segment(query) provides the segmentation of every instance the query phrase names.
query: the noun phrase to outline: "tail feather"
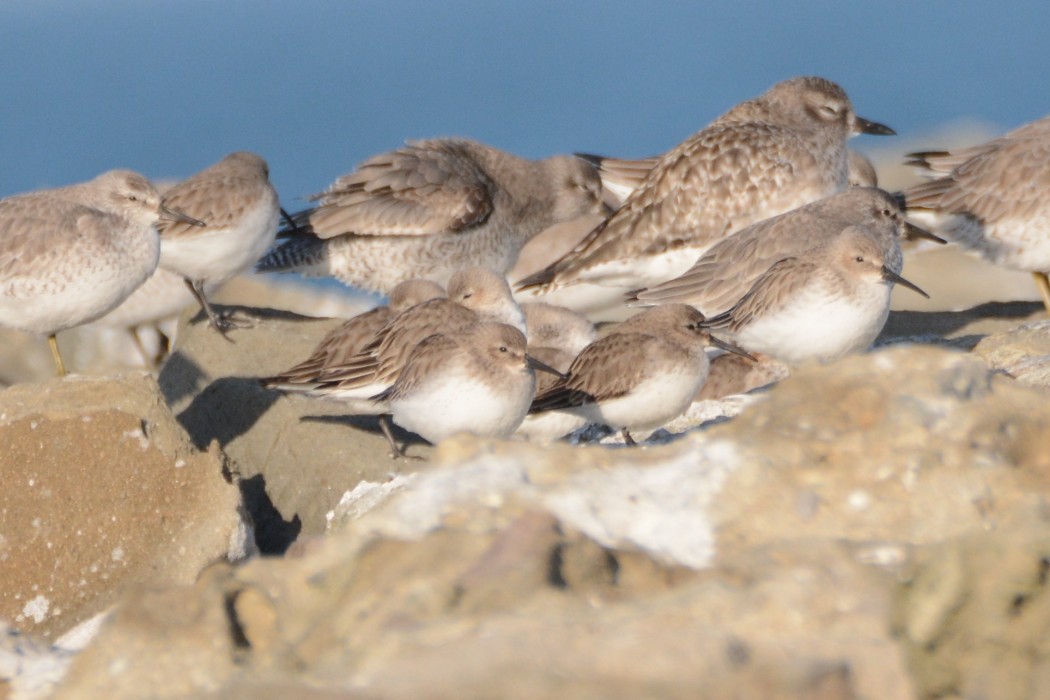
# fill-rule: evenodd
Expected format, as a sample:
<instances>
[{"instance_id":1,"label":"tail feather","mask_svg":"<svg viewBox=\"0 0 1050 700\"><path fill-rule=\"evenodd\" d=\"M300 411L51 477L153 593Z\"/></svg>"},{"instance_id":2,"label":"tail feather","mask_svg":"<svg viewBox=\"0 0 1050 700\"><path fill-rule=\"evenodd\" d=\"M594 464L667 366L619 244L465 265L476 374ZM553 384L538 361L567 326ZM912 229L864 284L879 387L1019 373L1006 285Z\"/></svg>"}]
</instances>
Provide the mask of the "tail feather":
<instances>
[{"instance_id":1,"label":"tail feather","mask_svg":"<svg viewBox=\"0 0 1050 700\"><path fill-rule=\"evenodd\" d=\"M278 272L298 272L307 273L314 271L327 275L328 249L325 241L312 236L300 236L288 239L272 250L256 264L256 271L261 273Z\"/></svg>"}]
</instances>

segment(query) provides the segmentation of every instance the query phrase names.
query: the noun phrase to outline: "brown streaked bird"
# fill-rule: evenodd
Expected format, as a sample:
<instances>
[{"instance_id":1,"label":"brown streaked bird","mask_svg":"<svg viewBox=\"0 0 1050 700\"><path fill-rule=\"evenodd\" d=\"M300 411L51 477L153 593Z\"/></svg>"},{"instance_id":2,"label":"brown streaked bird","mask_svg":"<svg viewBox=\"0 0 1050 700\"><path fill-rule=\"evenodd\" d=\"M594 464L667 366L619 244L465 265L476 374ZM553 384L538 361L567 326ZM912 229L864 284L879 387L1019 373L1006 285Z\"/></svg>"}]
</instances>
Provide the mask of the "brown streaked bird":
<instances>
[{"instance_id":1,"label":"brown streaked bird","mask_svg":"<svg viewBox=\"0 0 1050 700\"><path fill-rule=\"evenodd\" d=\"M653 156L636 159L621 159L583 153L574 154L589 163L597 169L602 181L603 191L613 197L616 206L621 205L645 180L649 173L660 160L662 156ZM848 148L848 185L852 187L876 187L878 183L875 167L865 155Z\"/></svg>"},{"instance_id":2,"label":"brown streaked bird","mask_svg":"<svg viewBox=\"0 0 1050 700\"><path fill-rule=\"evenodd\" d=\"M265 160L255 154L241 151L230 154L217 163L177 184L164 195L165 204L203 222L205 226L194 226L179 222L162 222L158 227L161 238L160 267L181 275L207 315L210 325L225 336L228 330L249 324L216 313L207 299L205 287L215 287L250 269L274 242L282 212L276 191L269 180L269 169Z\"/></svg>"},{"instance_id":3,"label":"brown streaked bird","mask_svg":"<svg viewBox=\"0 0 1050 700\"><path fill-rule=\"evenodd\" d=\"M412 350L396 382L386 390L371 398L374 414L389 414L396 424L435 444L454 434L465 432L484 437L506 437L513 433L525 416L534 395L536 382L534 368L547 369L527 354L525 336L517 329L505 324L480 322L452 332L430 335ZM385 422L381 422L395 457L406 455L397 445Z\"/></svg>"},{"instance_id":4,"label":"brown streaked bird","mask_svg":"<svg viewBox=\"0 0 1050 700\"><path fill-rule=\"evenodd\" d=\"M281 375L262 380L264 386L280 390L305 392L325 398L351 403L355 400L367 398L384 390L395 382L413 349L428 336L438 333L451 333L481 321L504 322L509 319L520 332L525 330L524 316L512 297L505 279L493 271L482 268L466 268L455 273L450 281L447 298L435 298L407 309L388 322L363 349L347 360L314 366L309 359L301 365L306 369L294 369Z\"/></svg>"},{"instance_id":5,"label":"brown streaked bird","mask_svg":"<svg viewBox=\"0 0 1050 700\"><path fill-rule=\"evenodd\" d=\"M483 144L465 139L445 138L409 142L402 148L372 157L331 185L325 192L313 197L318 205L294 216L299 230L257 265L261 272L297 272L310 276L333 276L346 284L386 294L402 280L424 277L445 285L455 270L468 265L484 266L505 274L514 263L523 244L551 225L603 210L600 179L592 167L572 156L558 156L536 161L523 159Z\"/></svg>"},{"instance_id":6,"label":"brown streaked bird","mask_svg":"<svg viewBox=\"0 0 1050 700\"><path fill-rule=\"evenodd\" d=\"M288 370L282 376L271 378L276 383L312 383L326 370L349 362L372 342L388 323L401 313L412 307L433 299L447 298L447 294L440 286L427 280L409 280L400 284L390 293L387 305L374 308L350 319L326 334L307 359Z\"/></svg>"},{"instance_id":7,"label":"brown streaked bird","mask_svg":"<svg viewBox=\"0 0 1050 700\"><path fill-rule=\"evenodd\" d=\"M583 316L563 307L540 302L527 302L520 305L525 315L529 336L528 349L530 356L559 372L566 372L579 353L598 337L593 324ZM528 415L515 433L530 439L557 439L585 425L585 419L555 411ZM537 373L537 394L542 393L561 378L548 372Z\"/></svg>"},{"instance_id":8,"label":"brown streaked bird","mask_svg":"<svg viewBox=\"0 0 1050 700\"><path fill-rule=\"evenodd\" d=\"M544 270L522 280L517 288L543 291L583 282L627 288L649 285L680 274L710 246L743 227L845 189L848 184L847 139L858 133L893 134L890 128L856 116L847 94L836 83L817 77L799 77L779 83L760 96L740 104L660 158L645 179L612 216L589 233L573 251Z\"/></svg>"},{"instance_id":9,"label":"brown streaked bird","mask_svg":"<svg viewBox=\"0 0 1050 700\"><path fill-rule=\"evenodd\" d=\"M620 431L628 444L635 444L629 431L657 428L686 410L705 380L710 366L704 348L714 346L736 352L741 351L713 337L703 326L704 316L690 306L675 304L650 309L622 323L615 331L592 343L579 354L570 367L565 378L537 395L530 409L531 414L555 411L577 417L581 423L601 423Z\"/></svg>"},{"instance_id":10,"label":"brown streaked bird","mask_svg":"<svg viewBox=\"0 0 1050 700\"><path fill-rule=\"evenodd\" d=\"M57 346L56 333L95 320L117 306L150 276L158 262L159 243L155 224L163 217L191 221L186 217L165 208L151 181L136 172L117 170L107 172L86 183L18 195L0 200L0 325L47 336L59 375L67 373Z\"/></svg>"},{"instance_id":11,"label":"brown streaked bird","mask_svg":"<svg viewBox=\"0 0 1050 700\"><path fill-rule=\"evenodd\" d=\"M922 167L940 177L906 189L902 194L908 210L917 214L927 213L935 230L994 264L1032 273L1046 308L1050 312L1050 216L1050 117L1044 117L981 145L952 151L931 151L910 154L910 164Z\"/></svg>"},{"instance_id":12,"label":"brown streaked bird","mask_svg":"<svg viewBox=\"0 0 1050 700\"><path fill-rule=\"evenodd\" d=\"M945 243L941 239L908 222L896 198L880 189L856 187L816 201L775 217L757 223L732 235L712 247L687 271L678 277L646 289L632 291L627 295L628 305L649 305L665 303L688 303L709 317L725 312L738 302L773 265L786 258L797 257L834 239L850 226L863 226L881 246L883 260L890 271L899 275L904 263L899 241L906 237L922 237Z\"/></svg>"},{"instance_id":13,"label":"brown streaked bird","mask_svg":"<svg viewBox=\"0 0 1050 700\"><path fill-rule=\"evenodd\" d=\"M814 361L826 362L870 347L888 319L891 286L899 284L927 297L921 289L901 277L888 266L883 241L864 226L850 226L826 243L795 256L783 258L770 266L730 310L706 320L705 327L721 331L747 351L764 354L791 365Z\"/></svg>"}]
</instances>

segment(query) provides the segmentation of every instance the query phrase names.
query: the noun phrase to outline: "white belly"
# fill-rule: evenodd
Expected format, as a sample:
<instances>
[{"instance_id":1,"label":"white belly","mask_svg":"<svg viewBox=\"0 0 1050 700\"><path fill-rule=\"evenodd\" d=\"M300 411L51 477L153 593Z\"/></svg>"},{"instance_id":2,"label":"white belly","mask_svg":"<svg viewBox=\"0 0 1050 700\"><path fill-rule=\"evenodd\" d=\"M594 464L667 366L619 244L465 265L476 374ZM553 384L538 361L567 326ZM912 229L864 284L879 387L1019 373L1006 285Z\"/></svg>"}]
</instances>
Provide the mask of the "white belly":
<instances>
[{"instance_id":1,"label":"white belly","mask_svg":"<svg viewBox=\"0 0 1050 700\"><path fill-rule=\"evenodd\" d=\"M14 278L0 288L0 325L36 333L50 334L95 320L117 306L149 277L157 265L159 246L156 230L151 226L137 231L125 231L104 247L77 246L68 240L46 268L36 268L31 274Z\"/></svg>"},{"instance_id":2,"label":"white belly","mask_svg":"<svg viewBox=\"0 0 1050 700\"><path fill-rule=\"evenodd\" d=\"M179 237L162 238L160 266L192 280L202 280L218 285L248 270L264 255L275 239L280 215L276 204L268 201L245 214L236 226L218 229L206 229Z\"/></svg>"},{"instance_id":3,"label":"white belly","mask_svg":"<svg viewBox=\"0 0 1050 700\"><path fill-rule=\"evenodd\" d=\"M756 319L736 335L737 342L748 351L764 353L788 364L799 364L816 360L824 362L836 359L846 354L865 350L870 346L884 326L889 314L890 285L878 282L871 284L856 285L857 295L853 297L828 295L822 286L816 284L803 291L782 310Z\"/></svg>"},{"instance_id":4,"label":"white belly","mask_svg":"<svg viewBox=\"0 0 1050 700\"><path fill-rule=\"evenodd\" d=\"M436 379L406 397L391 401L390 407L394 422L403 428L419 435L434 444L456 433L467 432L484 437L507 437L522 423L534 394L534 375L522 372L520 381L496 387L477 381L458 373L450 373Z\"/></svg>"},{"instance_id":5,"label":"white belly","mask_svg":"<svg viewBox=\"0 0 1050 700\"><path fill-rule=\"evenodd\" d=\"M676 371L659 374L639 384L625 396L598 404L592 404L582 408L581 413L589 418L589 422L601 423L617 429L641 430L657 428L684 412L702 386L708 372L709 364L706 357L692 366L682 366Z\"/></svg>"}]
</instances>

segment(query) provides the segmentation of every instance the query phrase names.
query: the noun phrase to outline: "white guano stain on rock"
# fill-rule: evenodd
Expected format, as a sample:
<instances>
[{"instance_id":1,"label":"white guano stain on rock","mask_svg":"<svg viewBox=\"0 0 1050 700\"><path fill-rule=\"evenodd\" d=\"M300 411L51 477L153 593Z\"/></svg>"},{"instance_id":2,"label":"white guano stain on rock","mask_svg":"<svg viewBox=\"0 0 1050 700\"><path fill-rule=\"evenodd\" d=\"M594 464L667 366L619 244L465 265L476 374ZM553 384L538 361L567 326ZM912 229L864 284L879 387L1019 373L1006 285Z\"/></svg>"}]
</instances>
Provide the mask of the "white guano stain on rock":
<instances>
[{"instance_id":1,"label":"white guano stain on rock","mask_svg":"<svg viewBox=\"0 0 1050 700\"><path fill-rule=\"evenodd\" d=\"M581 474L564 487L546 496L543 501L557 516L606 546L632 545L660 559L698 569L710 566L716 551L714 527L707 509L721 491L726 479L739 462L736 446L722 441L698 446L697 450L681 452L665 463L651 467L626 467L607 472Z\"/></svg>"}]
</instances>

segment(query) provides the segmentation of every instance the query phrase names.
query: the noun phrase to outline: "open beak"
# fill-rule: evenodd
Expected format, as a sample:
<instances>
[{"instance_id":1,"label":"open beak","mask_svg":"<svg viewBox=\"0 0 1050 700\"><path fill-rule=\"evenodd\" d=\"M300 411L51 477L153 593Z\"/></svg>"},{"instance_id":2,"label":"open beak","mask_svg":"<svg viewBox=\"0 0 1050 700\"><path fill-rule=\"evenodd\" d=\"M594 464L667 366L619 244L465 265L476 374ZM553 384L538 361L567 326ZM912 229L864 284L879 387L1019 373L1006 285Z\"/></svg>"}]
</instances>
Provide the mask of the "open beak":
<instances>
[{"instance_id":1,"label":"open beak","mask_svg":"<svg viewBox=\"0 0 1050 700\"><path fill-rule=\"evenodd\" d=\"M869 120L859 116L855 116L854 123L854 129L856 133L860 133L874 135L896 135L896 132L891 128L883 124Z\"/></svg>"},{"instance_id":2,"label":"open beak","mask_svg":"<svg viewBox=\"0 0 1050 700\"><path fill-rule=\"evenodd\" d=\"M882 278L887 281L906 287L914 291L928 299L929 295L916 285L907 280L883 266L882 271Z\"/></svg>"},{"instance_id":3,"label":"open beak","mask_svg":"<svg viewBox=\"0 0 1050 700\"><path fill-rule=\"evenodd\" d=\"M162 218L169 220L188 224L200 227L207 225L203 222L171 208L161 203L159 208Z\"/></svg>"},{"instance_id":4,"label":"open beak","mask_svg":"<svg viewBox=\"0 0 1050 700\"><path fill-rule=\"evenodd\" d=\"M926 230L907 221L904 221L904 235L907 240L924 239L932 241L941 244L946 244L947 241Z\"/></svg>"},{"instance_id":5,"label":"open beak","mask_svg":"<svg viewBox=\"0 0 1050 700\"><path fill-rule=\"evenodd\" d=\"M743 349L733 344L718 338L714 336L710 336L710 344L713 346L731 353L739 355L753 361L758 361L755 357L751 355Z\"/></svg>"},{"instance_id":6,"label":"open beak","mask_svg":"<svg viewBox=\"0 0 1050 700\"><path fill-rule=\"evenodd\" d=\"M526 354L526 365L534 370L545 372L553 375L560 379L565 379L566 375L550 366L538 360L530 355Z\"/></svg>"}]
</instances>

